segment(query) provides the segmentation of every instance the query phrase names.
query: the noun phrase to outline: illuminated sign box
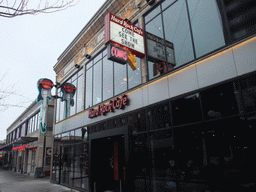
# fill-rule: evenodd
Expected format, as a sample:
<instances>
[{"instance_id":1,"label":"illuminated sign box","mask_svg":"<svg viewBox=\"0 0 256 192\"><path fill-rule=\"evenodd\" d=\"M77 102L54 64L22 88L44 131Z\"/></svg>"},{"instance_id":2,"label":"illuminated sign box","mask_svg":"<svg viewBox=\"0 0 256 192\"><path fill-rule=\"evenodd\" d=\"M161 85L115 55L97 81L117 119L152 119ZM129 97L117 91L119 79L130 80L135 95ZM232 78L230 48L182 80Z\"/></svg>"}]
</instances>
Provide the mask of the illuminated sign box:
<instances>
[{"instance_id":1,"label":"illuminated sign box","mask_svg":"<svg viewBox=\"0 0 256 192\"><path fill-rule=\"evenodd\" d=\"M108 54L108 59L119 63L122 64L126 64L128 59L128 54L127 50L125 50L112 44L109 44L107 48Z\"/></svg>"},{"instance_id":2,"label":"illuminated sign box","mask_svg":"<svg viewBox=\"0 0 256 192\"><path fill-rule=\"evenodd\" d=\"M17 151L18 149L19 153L21 151L25 151L27 147L27 145L15 145L17 146L14 145L12 149L13 151Z\"/></svg>"},{"instance_id":3,"label":"illuminated sign box","mask_svg":"<svg viewBox=\"0 0 256 192\"><path fill-rule=\"evenodd\" d=\"M127 48L134 54L138 57L143 58L145 55L144 34L144 30L120 18L110 13L108 13L105 17L105 45L107 45L110 43L116 43Z\"/></svg>"}]
</instances>

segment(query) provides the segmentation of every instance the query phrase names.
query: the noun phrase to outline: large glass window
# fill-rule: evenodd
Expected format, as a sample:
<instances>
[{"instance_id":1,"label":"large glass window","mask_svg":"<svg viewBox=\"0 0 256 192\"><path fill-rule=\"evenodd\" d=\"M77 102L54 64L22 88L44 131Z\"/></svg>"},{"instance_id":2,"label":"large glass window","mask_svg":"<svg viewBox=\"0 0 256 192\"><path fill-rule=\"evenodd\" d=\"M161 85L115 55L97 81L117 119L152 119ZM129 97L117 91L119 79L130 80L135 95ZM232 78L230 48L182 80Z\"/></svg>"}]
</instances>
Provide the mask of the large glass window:
<instances>
[{"instance_id":1,"label":"large glass window","mask_svg":"<svg viewBox=\"0 0 256 192\"><path fill-rule=\"evenodd\" d=\"M196 54L197 58L216 49L225 45L224 34L223 35L222 23L218 7L216 1L212 0L208 1L194 0L189 0L188 3L189 12L192 28L194 42Z\"/></svg>"},{"instance_id":2,"label":"large glass window","mask_svg":"<svg viewBox=\"0 0 256 192\"><path fill-rule=\"evenodd\" d=\"M19 133L20 135L20 130L19 126L16 130L16 138L17 140L20 136Z\"/></svg>"},{"instance_id":3,"label":"large glass window","mask_svg":"<svg viewBox=\"0 0 256 192\"><path fill-rule=\"evenodd\" d=\"M136 87L136 86L141 84L141 64L140 59L136 57L137 69L133 71L128 65L128 89L130 89L134 87Z\"/></svg>"},{"instance_id":4,"label":"large glass window","mask_svg":"<svg viewBox=\"0 0 256 192\"><path fill-rule=\"evenodd\" d=\"M192 46L191 36L188 19L187 15L186 2L182 0L175 3L170 7L163 12L163 16L165 32L166 41L167 41L173 44L173 50L172 50L166 46L166 47L168 54L172 54L174 49L174 55L171 55L171 57L168 57L168 62L172 62L178 66L179 66L190 61L194 59L193 51Z\"/></svg>"},{"instance_id":5,"label":"large glass window","mask_svg":"<svg viewBox=\"0 0 256 192\"><path fill-rule=\"evenodd\" d=\"M21 127L21 137L24 137L26 133L25 134L26 128L26 123L23 123Z\"/></svg>"},{"instance_id":6,"label":"large glass window","mask_svg":"<svg viewBox=\"0 0 256 192\"><path fill-rule=\"evenodd\" d=\"M163 104L157 105L153 107L148 110L148 121L151 130L158 129L166 128L171 127L171 117L169 103L165 103Z\"/></svg>"},{"instance_id":7,"label":"large glass window","mask_svg":"<svg viewBox=\"0 0 256 192\"><path fill-rule=\"evenodd\" d=\"M171 71L175 68L187 63L193 60L217 49L225 45L225 42L221 17L216 1L184 0L175 1L171 0L164 1L158 6L145 16L145 23L147 47L148 63L149 79L153 79L161 74Z\"/></svg>"},{"instance_id":8,"label":"large glass window","mask_svg":"<svg viewBox=\"0 0 256 192\"><path fill-rule=\"evenodd\" d=\"M104 57L103 60L103 64L104 62L103 67L103 100L109 99L109 98L113 97L113 87L114 89L113 84L113 63L112 61L107 59L107 57Z\"/></svg>"},{"instance_id":9,"label":"large glass window","mask_svg":"<svg viewBox=\"0 0 256 192\"><path fill-rule=\"evenodd\" d=\"M255 113L256 109L256 79L255 74L252 74L236 81L235 84L236 89L235 93L238 103L239 111L243 118L247 116L248 117L249 117Z\"/></svg>"},{"instance_id":10,"label":"large glass window","mask_svg":"<svg viewBox=\"0 0 256 192\"><path fill-rule=\"evenodd\" d=\"M77 93L77 113L81 112L83 109L83 105L84 107L83 103L84 87L84 77L82 73L78 78L77 81L78 81L76 95Z\"/></svg>"},{"instance_id":11,"label":"large glass window","mask_svg":"<svg viewBox=\"0 0 256 192\"><path fill-rule=\"evenodd\" d=\"M99 62L94 65L93 74L93 105L100 103L102 100L102 60L99 61Z\"/></svg>"},{"instance_id":12,"label":"large glass window","mask_svg":"<svg viewBox=\"0 0 256 192\"><path fill-rule=\"evenodd\" d=\"M202 112L200 103L199 94L198 93L190 96L185 97L180 99L177 99L171 102L172 110L173 124L176 125L186 124L191 123L198 122L202 121Z\"/></svg>"},{"instance_id":13,"label":"large glass window","mask_svg":"<svg viewBox=\"0 0 256 192\"><path fill-rule=\"evenodd\" d=\"M221 85L201 92L202 102L202 106L204 114L204 119L206 120L219 118L228 116L237 115L239 114L238 109L237 102L235 96L234 88L232 83L227 83L222 85Z\"/></svg>"},{"instance_id":14,"label":"large glass window","mask_svg":"<svg viewBox=\"0 0 256 192\"><path fill-rule=\"evenodd\" d=\"M126 65L122 65L118 63L114 63L114 83L115 87L114 90L115 95L119 94L127 90L127 67Z\"/></svg>"},{"instance_id":15,"label":"large glass window","mask_svg":"<svg viewBox=\"0 0 256 192\"><path fill-rule=\"evenodd\" d=\"M92 77L93 79L92 72L92 68L90 68L90 69L86 71L86 108L88 108L92 106Z\"/></svg>"},{"instance_id":16,"label":"large glass window","mask_svg":"<svg viewBox=\"0 0 256 192\"><path fill-rule=\"evenodd\" d=\"M76 106L77 102L77 91L76 89L74 96L73 95L74 106L70 106L70 116L74 115L76 112L76 108L77 104ZM77 89L77 74L76 74L72 77L71 81L71 85L72 83Z\"/></svg>"},{"instance_id":17,"label":"large glass window","mask_svg":"<svg viewBox=\"0 0 256 192\"><path fill-rule=\"evenodd\" d=\"M86 99L85 103L86 107L84 108L89 108L101 102L109 99L116 95L118 95L123 92L127 91L127 89L131 89L141 84L141 66L140 59L136 57L137 68L133 71L127 64L123 65L112 61L107 59L107 52L105 48L100 54L90 61L86 68ZM103 58L101 57L103 52Z\"/></svg>"},{"instance_id":18,"label":"large glass window","mask_svg":"<svg viewBox=\"0 0 256 192\"><path fill-rule=\"evenodd\" d=\"M56 112L56 122L60 121L66 118L67 116L67 115L71 116L82 111L83 109L83 103L84 93L83 95L84 88L83 90L84 84L84 78L83 73L84 75L84 70L82 69L75 74L69 79L68 78L67 83L70 83L77 88L76 89L74 96L73 94L73 107L71 104L69 109L69 110L68 110L67 107L67 101L64 99L62 102L61 99L58 99L57 103ZM59 88L58 91L58 96L61 97L62 97L63 93L61 92L61 88ZM69 115L68 112L68 111L69 111Z\"/></svg>"}]
</instances>

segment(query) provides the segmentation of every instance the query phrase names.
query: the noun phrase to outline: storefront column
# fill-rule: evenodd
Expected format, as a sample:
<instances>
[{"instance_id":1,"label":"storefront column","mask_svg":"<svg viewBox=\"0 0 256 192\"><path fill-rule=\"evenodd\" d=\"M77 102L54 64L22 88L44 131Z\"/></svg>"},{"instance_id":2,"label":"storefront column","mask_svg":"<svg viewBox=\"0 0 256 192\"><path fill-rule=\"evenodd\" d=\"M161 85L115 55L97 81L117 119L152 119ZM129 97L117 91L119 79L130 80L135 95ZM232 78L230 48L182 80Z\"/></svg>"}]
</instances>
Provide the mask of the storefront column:
<instances>
[{"instance_id":1,"label":"storefront column","mask_svg":"<svg viewBox=\"0 0 256 192\"><path fill-rule=\"evenodd\" d=\"M147 82L148 75L147 71L148 73L148 68L146 60L146 57L142 58L141 59L141 71L142 75L141 73L142 79L142 84ZM143 29L144 29L144 21L143 17L140 17L138 21L139 27Z\"/></svg>"}]
</instances>

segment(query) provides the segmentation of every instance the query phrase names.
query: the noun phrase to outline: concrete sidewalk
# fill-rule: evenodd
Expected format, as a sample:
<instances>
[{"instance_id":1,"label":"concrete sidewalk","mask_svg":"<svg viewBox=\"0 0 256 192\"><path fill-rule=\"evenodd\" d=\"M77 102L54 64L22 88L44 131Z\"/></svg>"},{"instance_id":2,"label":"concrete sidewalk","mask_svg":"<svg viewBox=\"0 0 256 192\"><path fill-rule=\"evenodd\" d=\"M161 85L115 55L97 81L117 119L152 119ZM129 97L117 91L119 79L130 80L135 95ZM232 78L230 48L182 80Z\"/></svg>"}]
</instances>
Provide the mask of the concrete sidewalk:
<instances>
[{"instance_id":1,"label":"concrete sidewalk","mask_svg":"<svg viewBox=\"0 0 256 192\"><path fill-rule=\"evenodd\" d=\"M0 192L72 192L79 192L76 190L72 190L69 188L57 184L51 183L49 178L36 178L22 174L13 171L5 170L0 170Z\"/></svg>"}]
</instances>

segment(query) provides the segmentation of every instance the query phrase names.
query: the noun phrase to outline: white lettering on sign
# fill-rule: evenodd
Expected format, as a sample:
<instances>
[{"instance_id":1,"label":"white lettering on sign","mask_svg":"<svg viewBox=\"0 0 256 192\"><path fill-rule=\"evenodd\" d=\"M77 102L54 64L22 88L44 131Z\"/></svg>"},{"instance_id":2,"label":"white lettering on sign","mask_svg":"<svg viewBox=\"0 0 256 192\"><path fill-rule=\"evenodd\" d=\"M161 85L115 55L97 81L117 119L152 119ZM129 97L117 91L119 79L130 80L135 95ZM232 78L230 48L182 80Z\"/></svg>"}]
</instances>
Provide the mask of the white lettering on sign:
<instances>
[{"instance_id":1,"label":"white lettering on sign","mask_svg":"<svg viewBox=\"0 0 256 192\"><path fill-rule=\"evenodd\" d=\"M115 42L132 49L141 53L145 54L144 49L144 41L143 36L140 35L129 29L135 29L134 28L132 25L128 25L126 26L130 26L130 28L126 28L119 25L114 22L110 22L110 40ZM117 23L122 23L122 21L121 21Z\"/></svg>"},{"instance_id":2,"label":"white lettering on sign","mask_svg":"<svg viewBox=\"0 0 256 192\"><path fill-rule=\"evenodd\" d=\"M153 35L149 33L147 33L147 44L148 56L155 59L159 62L166 61L166 56L169 63L173 65L176 65L174 53L174 47L173 43L166 41L163 40L163 39Z\"/></svg>"}]
</instances>

